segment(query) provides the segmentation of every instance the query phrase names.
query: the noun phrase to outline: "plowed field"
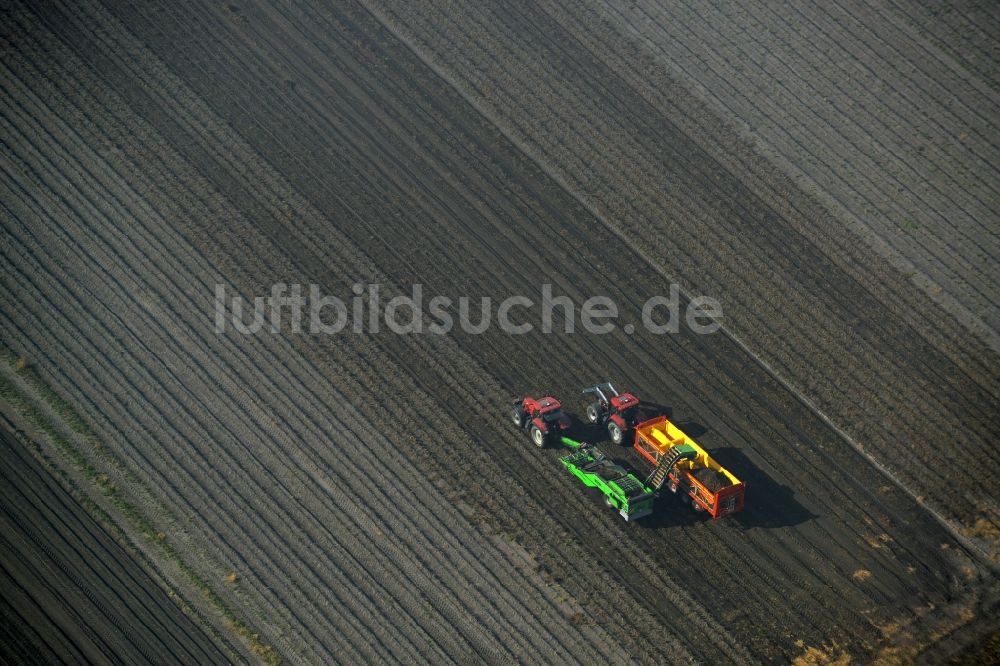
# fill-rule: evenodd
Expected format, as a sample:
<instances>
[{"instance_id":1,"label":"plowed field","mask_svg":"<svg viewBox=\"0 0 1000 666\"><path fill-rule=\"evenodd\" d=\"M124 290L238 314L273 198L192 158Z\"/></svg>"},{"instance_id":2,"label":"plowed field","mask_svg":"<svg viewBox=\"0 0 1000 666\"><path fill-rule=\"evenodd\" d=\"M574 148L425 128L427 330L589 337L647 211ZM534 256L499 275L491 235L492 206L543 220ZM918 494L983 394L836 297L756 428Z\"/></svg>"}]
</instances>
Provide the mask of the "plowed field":
<instances>
[{"instance_id":1,"label":"plowed field","mask_svg":"<svg viewBox=\"0 0 1000 666\"><path fill-rule=\"evenodd\" d=\"M937 658L985 635L995 614L1000 426L997 94L983 43L997 34L995 11L956 53L900 3L794 3L786 11L648 2L567 3L195 2L80 2L7 3L1 29L2 341L78 414L119 467L121 491L258 639L288 662L784 662L804 657L902 660ZM748 485L746 512L711 522L665 492L652 518L628 525L565 472L554 447L538 450L508 422L510 399L527 394L557 394L577 413L580 387L610 378L680 424ZM215 329L217 284L246 301L280 283L311 285L349 300L354 284L380 284L384 301L419 283L427 295L539 299L543 283L578 305L596 293L613 299L625 322L606 335L576 332L396 334L389 330L316 334ZM696 294L714 297L725 310L720 332L655 334L638 324L644 301L669 292L679 283L681 311ZM642 470L641 461L624 448L614 453Z\"/></svg>"}]
</instances>

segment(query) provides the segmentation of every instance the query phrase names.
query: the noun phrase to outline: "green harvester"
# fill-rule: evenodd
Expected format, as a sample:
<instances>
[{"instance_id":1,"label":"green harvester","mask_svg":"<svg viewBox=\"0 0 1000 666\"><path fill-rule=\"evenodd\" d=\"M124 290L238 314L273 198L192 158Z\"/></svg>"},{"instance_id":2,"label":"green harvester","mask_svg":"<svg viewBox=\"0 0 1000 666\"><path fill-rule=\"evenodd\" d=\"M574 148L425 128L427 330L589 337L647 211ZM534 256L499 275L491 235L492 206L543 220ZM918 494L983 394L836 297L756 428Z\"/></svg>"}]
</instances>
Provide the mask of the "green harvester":
<instances>
[{"instance_id":1,"label":"green harvester","mask_svg":"<svg viewBox=\"0 0 1000 666\"><path fill-rule=\"evenodd\" d=\"M599 489L604 496L605 504L617 510L626 521L633 521L651 514L656 496L656 491L621 466L615 463L594 446L564 437L560 441L574 452L560 458L560 462L575 476L587 486Z\"/></svg>"}]
</instances>

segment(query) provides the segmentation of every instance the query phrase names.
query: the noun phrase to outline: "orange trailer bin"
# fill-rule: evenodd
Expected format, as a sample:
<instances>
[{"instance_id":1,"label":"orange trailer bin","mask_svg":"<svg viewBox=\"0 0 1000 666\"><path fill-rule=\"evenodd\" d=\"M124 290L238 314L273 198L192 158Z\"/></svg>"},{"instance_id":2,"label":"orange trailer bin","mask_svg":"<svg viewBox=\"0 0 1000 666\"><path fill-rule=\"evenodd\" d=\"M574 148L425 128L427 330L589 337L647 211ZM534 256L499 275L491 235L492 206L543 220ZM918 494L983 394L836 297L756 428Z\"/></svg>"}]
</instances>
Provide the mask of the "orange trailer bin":
<instances>
[{"instance_id":1,"label":"orange trailer bin","mask_svg":"<svg viewBox=\"0 0 1000 666\"><path fill-rule=\"evenodd\" d=\"M667 485L673 493L686 493L695 509L707 511L714 519L735 513L744 508L745 485L734 475L716 462L707 452L663 415L640 423L635 429L634 449L651 463L658 466L666 455L669 464L675 456L670 455L676 447L686 451L694 450L694 455L686 455L672 466L667 476Z\"/></svg>"}]
</instances>

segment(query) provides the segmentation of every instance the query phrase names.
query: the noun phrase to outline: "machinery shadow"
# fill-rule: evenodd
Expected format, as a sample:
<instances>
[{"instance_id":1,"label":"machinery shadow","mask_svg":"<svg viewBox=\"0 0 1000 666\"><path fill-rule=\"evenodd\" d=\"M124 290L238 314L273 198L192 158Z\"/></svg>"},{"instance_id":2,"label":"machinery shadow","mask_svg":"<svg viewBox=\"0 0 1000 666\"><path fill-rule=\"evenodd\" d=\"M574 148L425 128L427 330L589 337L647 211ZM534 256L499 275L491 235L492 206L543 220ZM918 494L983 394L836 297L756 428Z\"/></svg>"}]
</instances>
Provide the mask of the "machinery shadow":
<instances>
[{"instance_id":1,"label":"machinery shadow","mask_svg":"<svg viewBox=\"0 0 1000 666\"><path fill-rule=\"evenodd\" d=\"M745 528L756 527L772 529L798 525L818 517L796 500L794 492L791 488L774 480L750 461L742 450L731 446L710 451L713 458L732 472L746 484L746 502L744 510L723 520L734 520Z\"/></svg>"},{"instance_id":2,"label":"machinery shadow","mask_svg":"<svg viewBox=\"0 0 1000 666\"><path fill-rule=\"evenodd\" d=\"M608 448L611 444L607 430L603 425L586 423L580 415L566 411L566 414L570 416L572 420L572 424L567 432L567 436L572 439L598 445L603 448Z\"/></svg>"},{"instance_id":3,"label":"machinery shadow","mask_svg":"<svg viewBox=\"0 0 1000 666\"><path fill-rule=\"evenodd\" d=\"M673 409L668 406L650 402L643 401L640 405L639 409L643 419L650 419L659 416L665 416L672 421L673 417Z\"/></svg>"},{"instance_id":4,"label":"machinery shadow","mask_svg":"<svg viewBox=\"0 0 1000 666\"><path fill-rule=\"evenodd\" d=\"M651 530L690 526L700 523L708 522L712 519L704 512L695 511L690 502L683 495L674 495L664 488L654 505L654 513L638 521L638 527Z\"/></svg>"}]
</instances>

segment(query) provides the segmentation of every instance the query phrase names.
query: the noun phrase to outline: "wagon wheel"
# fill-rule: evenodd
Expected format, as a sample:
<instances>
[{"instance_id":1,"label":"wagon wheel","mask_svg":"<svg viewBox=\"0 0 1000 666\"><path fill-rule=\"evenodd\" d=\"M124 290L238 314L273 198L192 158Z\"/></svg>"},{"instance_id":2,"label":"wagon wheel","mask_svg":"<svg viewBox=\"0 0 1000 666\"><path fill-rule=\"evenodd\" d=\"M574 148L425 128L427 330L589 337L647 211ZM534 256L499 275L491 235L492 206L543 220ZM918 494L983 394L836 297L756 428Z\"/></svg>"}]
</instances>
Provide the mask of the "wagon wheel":
<instances>
[{"instance_id":1,"label":"wagon wheel","mask_svg":"<svg viewBox=\"0 0 1000 666\"><path fill-rule=\"evenodd\" d=\"M610 421L607 427L612 442L617 445L621 444L624 438L624 433L618 424Z\"/></svg>"},{"instance_id":2,"label":"wagon wheel","mask_svg":"<svg viewBox=\"0 0 1000 666\"><path fill-rule=\"evenodd\" d=\"M586 416L587 422L592 424L598 422L600 418L600 411L598 407L598 402L588 404L586 411Z\"/></svg>"},{"instance_id":3,"label":"wagon wheel","mask_svg":"<svg viewBox=\"0 0 1000 666\"><path fill-rule=\"evenodd\" d=\"M536 425L532 425L530 430L530 434L532 442L534 443L536 447L543 448L545 441L545 435L541 429Z\"/></svg>"},{"instance_id":4,"label":"wagon wheel","mask_svg":"<svg viewBox=\"0 0 1000 666\"><path fill-rule=\"evenodd\" d=\"M693 497L691 501L695 510L701 512L699 511L704 511L704 507L694 498Z\"/></svg>"},{"instance_id":5,"label":"wagon wheel","mask_svg":"<svg viewBox=\"0 0 1000 666\"><path fill-rule=\"evenodd\" d=\"M514 424L518 427L522 426L524 422L524 415L520 407L515 406L512 411L512 420Z\"/></svg>"},{"instance_id":6,"label":"wagon wheel","mask_svg":"<svg viewBox=\"0 0 1000 666\"><path fill-rule=\"evenodd\" d=\"M606 495L604 497L604 503L610 508L615 508L613 503L610 497Z\"/></svg>"}]
</instances>

